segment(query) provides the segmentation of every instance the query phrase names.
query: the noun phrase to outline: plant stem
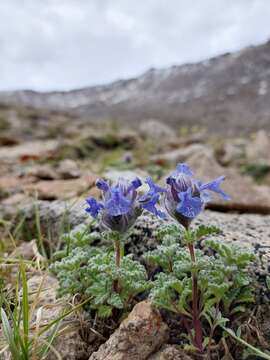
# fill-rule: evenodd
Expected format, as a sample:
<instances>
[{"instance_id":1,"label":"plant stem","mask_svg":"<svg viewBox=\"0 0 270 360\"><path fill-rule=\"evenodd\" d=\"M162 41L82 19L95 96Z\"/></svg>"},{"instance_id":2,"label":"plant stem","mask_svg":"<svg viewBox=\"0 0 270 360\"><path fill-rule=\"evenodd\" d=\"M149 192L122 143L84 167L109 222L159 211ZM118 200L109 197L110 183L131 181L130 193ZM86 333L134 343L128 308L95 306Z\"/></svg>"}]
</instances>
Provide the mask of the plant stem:
<instances>
[{"instance_id":1,"label":"plant stem","mask_svg":"<svg viewBox=\"0 0 270 360\"><path fill-rule=\"evenodd\" d=\"M115 258L115 263L117 268L120 268L121 264L121 242L119 237L118 237L114 240ZM117 278L113 283L113 290L118 293L119 293L120 289L119 288L119 282Z\"/></svg>"},{"instance_id":2,"label":"plant stem","mask_svg":"<svg viewBox=\"0 0 270 360\"><path fill-rule=\"evenodd\" d=\"M192 270L192 315L193 325L195 333L195 344L200 352L204 351L203 350L203 345L202 327L200 319L200 315L198 299L198 286L197 271ZM194 245L190 243L189 242L188 247L192 263L196 265L196 259L194 249Z\"/></svg>"}]
</instances>

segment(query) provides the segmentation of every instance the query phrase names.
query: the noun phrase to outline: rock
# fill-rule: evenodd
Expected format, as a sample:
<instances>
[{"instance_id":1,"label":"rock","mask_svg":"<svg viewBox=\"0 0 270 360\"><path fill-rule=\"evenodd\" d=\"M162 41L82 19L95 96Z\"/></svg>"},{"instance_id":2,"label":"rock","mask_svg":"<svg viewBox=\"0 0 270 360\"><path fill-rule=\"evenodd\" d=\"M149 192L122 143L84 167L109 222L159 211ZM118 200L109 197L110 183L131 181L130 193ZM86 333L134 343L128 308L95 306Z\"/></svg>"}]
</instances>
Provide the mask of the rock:
<instances>
[{"instance_id":1,"label":"rock","mask_svg":"<svg viewBox=\"0 0 270 360\"><path fill-rule=\"evenodd\" d=\"M24 171L23 175L26 176L30 176L38 178L36 179L49 180L54 180L58 178L58 176L55 170L51 165L47 164L44 164L40 165L36 165L32 166Z\"/></svg>"},{"instance_id":2,"label":"rock","mask_svg":"<svg viewBox=\"0 0 270 360\"><path fill-rule=\"evenodd\" d=\"M10 147L11 146L5 146L0 148L0 157L1 161L6 162L10 162L18 160L22 161L46 159L47 158L53 156L59 145L58 141L54 140L49 140L45 141L34 141L22 143L22 144Z\"/></svg>"},{"instance_id":3,"label":"rock","mask_svg":"<svg viewBox=\"0 0 270 360\"><path fill-rule=\"evenodd\" d=\"M225 168L219 165L215 159L213 153L209 151L210 152L196 153L186 161L192 169L196 169L195 176L196 178L206 182L222 175L226 175L226 179L222 185L222 187L227 194L231 197L231 201L224 201L220 197L214 196L212 202L208 204L208 208L222 210L235 210L245 212L263 213L268 214L270 213L270 188L256 185L250 177L238 174L236 170L232 168Z\"/></svg>"},{"instance_id":4,"label":"rock","mask_svg":"<svg viewBox=\"0 0 270 360\"><path fill-rule=\"evenodd\" d=\"M2 218L6 220L11 220L15 227L20 219L24 218L24 223L27 229L28 236L36 239L36 214L38 214L40 224L40 228L45 240L49 241L51 247L52 247L59 242L59 236L69 228L73 228L78 225L85 222L90 219L88 214L84 211L85 201L76 199L68 201L56 200L58 201L45 201L29 199L29 201L21 203L15 207L13 205L9 206L0 205L0 213Z\"/></svg>"},{"instance_id":5,"label":"rock","mask_svg":"<svg viewBox=\"0 0 270 360\"><path fill-rule=\"evenodd\" d=\"M30 201L30 197L29 199L25 194L21 193L17 193L10 196L3 200L2 200L1 204L4 206L10 207L11 206L16 206L26 202Z\"/></svg>"},{"instance_id":6,"label":"rock","mask_svg":"<svg viewBox=\"0 0 270 360\"><path fill-rule=\"evenodd\" d=\"M255 135L255 137L249 143L246 152L247 159L250 163L254 163L258 164L259 163L263 164L270 165L270 138L264 130L259 130Z\"/></svg>"},{"instance_id":7,"label":"rock","mask_svg":"<svg viewBox=\"0 0 270 360\"><path fill-rule=\"evenodd\" d=\"M40 256L40 254L38 252L37 243L36 245L36 240L32 240L29 242L24 242L19 245L10 255L11 258L22 258L25 260L33 260L36 256Z\"/></svg>"},{"instance_id":8,"label":"rock","mask_svg":"<svg viewBox=\"0 0 270 360\"><path fill-rule=\"evenodd\" d=\"M158 352L150 356L147 360L192 360L192 358L185 353L181 348L174 345L164 345Z\"/></svg>"},{"instance_id":9,"label":"rock","mask_svg":"<svg viewBox=\"0 0 270 360\"><path fill-rule=\"evenodd\" d=\"M130 181L136 179L134 178L139 177L143 182L148 175L147 173L141 170L135 171L137 172L130 170L124 170L110 169L104 174L104 178L111 181L111 182L115 182L120 178L125 179Z\"/></svg>"},{"instance_id":10,"label":"rock","mask_svg":"<svg viewBox=\"0 0 270 360\"><path fill-rule=\"evenodd\" d=\"M31 277L28 281L29 301L30 305L35 303L31 321L32 325L31 327L35 329L38 323L40 328L62 315L64 312L68 310L67 305L68 302L63 298L60 302L57 298L58 281L54 277L45 274L43 275L38 274ZM79 326L78 322L74 316L74 314L70 314L69 316L65 317L59 329L66 327L65 332L57 337L53 343L54 348L63 360L73 360L87 358L87 345L81 338L79 334ZM49 351L46 359L55 360L55 354L53 351ZM51 333L49 329L47 334Z\"/></svg>"},{"instance_id":11,"label":"rock","mask_svg":"<svg viewBox=\"0 0 270 360\"><path fill-rule=\"evenodd\" d=\"M217 154L218 159L221 164L224 165L234 164L236 165L240 164L241 165L245 161L247 144L248 144L248 141L244 139L234 139L236 140L226 141L225 143L219 151L220 154Z\"/></svg>"},{"instance_id":12,"label":"rock","mask_svg":"<svg viewBox=\"0 0 270 360\"><path fill-rule=\"evenodd\" d=\"M120 326L111 336L107 342L100 347L98 351L94 353L90 356L89 360L146 360L150 354L159 349L161 345L167 341L169 334L167 325L162 320L158 310L154 309L149 301L144 301L137 304L127 318L122 322Z\"/></svg>"},{"instance_id":13,"label":"rock","mask_svg":"<svg viewBox=\"0 0 270 360\"><path fill-rule=\"evenodd\" d=\"M96 180L96 176L92 174L88 174L78 179L64 180L43 181L33 184L28 185L24 187L24 191L29 194L33 195L37 194L38 199L46 200L65 199L69 199L80 195L89 189L94 185Z\"/></svg>"},{"instance_id":14,"label":"rock","mask_svg":"<svg viewBox=\"0 0 270 360\"><path fill-rule=\"evenodd\" d=\"M142 122L139 127L139 132L142 138L145 139L149 140L155 143L160 145L166 143L177 143L177 138L173 129L164 123L159 121L159 120L154 119L150 119Z\"/></svg>"},{"instance_id":15,"label":"rock","mask_svg":"<svg viewBox=\"0 0 270 360\"><path fill-rule=\"evenodd\" d=\"M172 150L172 151L157 155L153 155L150 160L155 163L160 165L167 164L175 165L180 162L184 162L190 157L195 154L199 156L202 154L210 152L210 150L206 145L198 144L193 144L186 147L175 149L177 150Z\"/></svg>"},{"instance_id":16,"label":"rock","mask_svg":"<svg viewBox=\"0 0 270 360\"><path fill-rule=\"evenodd\" d=\"M89 150L97 148L108 149L113 149L119 147L129 150L133 149L137 145L138 139L137 133L130 130L118 129L117 130L111 129L104 129L101 131L91 129L89 133L87 132L80 137L78 141L73 144L84 148Z\"/></svg>"},{"instance_id":17,"label":"rock","mask_svg":"<svg viewBox=\"0 0 270 360\"><path fill-rule=\"evenodd\" d=\"M9 196L10 195L18 193L23 191L24 186L26 186L35 182L37 180L33 177L29 177L23 178L16 176L11 176L13 175L9 176L4 176L0 177L0 200Z\"/></svg>"},{"instance_id":18,"label":"rock","mask_svg":"<svg viewBox=\"0 0 270 360\"><path fill-rule=\"evenodd\" d=\"M70 179L79 178L81 174L80 170L77 164L74 160L68 159L64 159L66 160L63 160L59 163L57 171L59 175L62 179Z\"/></svg>"}]
</instances>

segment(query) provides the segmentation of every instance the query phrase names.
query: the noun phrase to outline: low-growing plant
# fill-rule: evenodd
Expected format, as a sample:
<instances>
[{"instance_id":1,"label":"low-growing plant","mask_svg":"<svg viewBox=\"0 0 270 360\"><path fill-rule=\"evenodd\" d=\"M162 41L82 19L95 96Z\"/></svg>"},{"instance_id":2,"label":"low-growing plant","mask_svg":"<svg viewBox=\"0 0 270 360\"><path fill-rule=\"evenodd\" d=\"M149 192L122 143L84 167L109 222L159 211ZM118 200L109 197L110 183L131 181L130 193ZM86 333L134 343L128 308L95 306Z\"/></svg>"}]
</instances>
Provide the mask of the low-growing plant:
<instances>
[{"instance_id":1,"label":"low-growing plant","mask_svg":"<svg viewBox=\"0 0 270 360\"><path fill-rule=\"evenodd\" d=\"M86 210L92 217L98 218L100 227L104 230L102 235L87 232L87 228L75 230L64 236L66 243L65 248L55 256L60 260L51 265L51 270L57 274L60 284L60 293L79 294L83 296L91 296L90 307L97 311L97 315L101 317L109 317L115 308L123 313L129 309L135 296L149 288L146 270L140 263L132 259L132 255L124 256L124 242L130 228L144 209L163 217L163 213L155 207L159 199L159 194L163 189L154 184L150 178L147 181L150 189L147 194L139 196L137 190L143 183L137 178L132 181L121 180L111 187L105 180L97 180L97 187L103 192L103 201L99 202L93 197L87 199L88 206ZM94 240L106 241L107 246L94 247ZM114 252L110 251L113 244Z\"/></svg>"},{"instance_id":2,"label":"low-growing plant","mask_svg":"<svg viewBox=\"0 0 270 360\"><path fill-rule=\"evenodd\" d=\"M254 258L253 255L235 246L222 244L209 240L204 242L204 248L208 250L208 254L196 247L198 241L205 237L219 232L218 228L202 226L194 229L190 227L192 222L203 210L207 202L211 200L209 190L219 195L225 200L229 200L229 196L220 188L220 184L226 178L222 176L212 181L205 183L193 178L193 171L185 164L178 164L175 171L166 179L167 185L164 200L164 204L168 214L181 225L181 236L174 225L163 231L163 243L155 250L144 256L147 261L162 268L163 272L157 275L151 294L152 300L157 306L176 313L182 316L186 334L184 334L190 341L190 348L201 353L207 348L207 357L211 359L211 348L214 332L217 327L224 329L227 323L234 314L245 311L245 305L254 300L250 277L247 272L247 267ZM204 327L206 319L208 326Z\"/></svg>"},{"instance_id":3,"label":"low-growing plant","mask_svg":"<svg viewBox=\"0 0 270 360\"><path fill-rule=\"evenodd\" d=\"M157 275L150 293L150 297L156 306L168 310L181 316L191 343L193 347L198 345L195 340L195 335L192 331L192 326L194 319L194 309L192 305L193 300L194 286L192 279L192 273L196 272L197 276L198 312L200 321L204 321L202 332L202 349L212 345L214 331L218 325L224 324L236 314L246 310L246 305L254 300L251 284L253 279L247 274L247 267L255 256L234 245L221 244L211 240L204 241L204 249L194 249L195 262L190 261L190 253L187 247L190 243L194 244L203 237L220 232L217 228L200 226L197 230L182 231L179 237L173 226L165 226L161 232L166 234L161 244L154 250L143 256L149 265L158 267L163 270Z\"/></svg>"},{"instance_id":4,"label":"low-growing plant","mask_svg":"<svg viewBox=\"0 0 270 360\"><path fill-rule=\"evenodd\" d=\"M175 171L166 179L167 189L163 188L155 184L150 176L145 180L150 189L140 196L138 192L142 183L138 178L128 181L121 179L115 184L111 185L103 180L98 180L96 185L102 192L102 202L92 197L88 198L86 211L98 221L100 232L89 233L87 227L75 230L65 236L66 247L55 255L59 259L50 267L57 275L60 281L60 292L92 297L88 305L101 317L123 314L130 309L136 296L150 288L150 296L154 305L181 316L182 320L181 335L188 339L187 348L200 353L207 352L207 358L210 359L212 346L216 345L214 335L217 328L240 342L256 352L253 347L240 338L238 334L227 328L227 324L236 316L244 312L248 304L254 301L252 278L248 272L248 267L254 259L253 255L234 245L224 244L214 241L211 237L221 232L215 227L201 225L196 228L191 227L192 221L204 210L205 204L211 200L210 192L214 192L225 200L230 200L220 186L223 180L223 176L206 183L194 179L191 169L185 164L178 164ZM160 228L158 235L160 243L156 249L145 254L144 261L152 268L153 280L147 282L147 274L145 269L139 262L132 259L132 254L125 256L124 251L125 240L139 215L145 210L164 220L168 216L160 208L162 195L162 204L168 215L176 221ZM258 350L257 354L261 356L262 352ZM265 359L269 359L268 355L264 354Z\"/></svg>"}]
</instances>

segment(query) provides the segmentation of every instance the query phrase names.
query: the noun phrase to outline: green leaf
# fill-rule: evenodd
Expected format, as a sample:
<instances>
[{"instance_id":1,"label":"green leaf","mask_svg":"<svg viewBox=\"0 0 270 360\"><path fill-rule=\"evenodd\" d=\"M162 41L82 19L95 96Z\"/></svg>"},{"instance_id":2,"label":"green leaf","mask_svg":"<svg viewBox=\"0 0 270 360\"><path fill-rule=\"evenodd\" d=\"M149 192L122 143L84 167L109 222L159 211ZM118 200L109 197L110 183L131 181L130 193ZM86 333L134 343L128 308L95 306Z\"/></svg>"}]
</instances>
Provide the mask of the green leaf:
<instances>
[{"instance_id":1,"label":"green leaf","mask_svg":"<svg viewBox=\"0 0 270 360\"><path fill-rule=\"evenodd\" d=\"M20 352L14 340L14 334L10 325L6 314L3 308L1 308L1 314L2 326L4 335L9 347L9 349L14 359L15 360L19 360Z\"/></svg>"},{"instance_id":2,"label":"green leaf","mask_svg":"<svg viewBox=\"0 0 270 360\"><path fill-rule=\"evenodd\" d=\"M20 272L22 281L22 285L23 297L22 301L23 321L23 326L24 342L24 346L27 352L28 347L29 327L29 309L28 290L27 281L24 264L22 263L20 267Z\"/></svg>"},{"instance_id":3,"label":"green leaf","mask_svg":"<svg viewBox=\"0 0 270 360\"><path fill-rule=\"evenodd\" d=\"M98 316L102 318L107 318L111 316L112 314L112 307L107 305L102 305L98 307Z\"/></svg>"},{"instance_id":4,"label":"green leaf","mask_svg":"<svg viewBox=\"0 0 270 360\"><path fill-rule=\"evenodd\" d=\"M123 301L121 299L120 295L116 293L113 293L110 298L109 298L107 302L114 307L118 309L123 309Z\"/></svg>"}]
</instances>

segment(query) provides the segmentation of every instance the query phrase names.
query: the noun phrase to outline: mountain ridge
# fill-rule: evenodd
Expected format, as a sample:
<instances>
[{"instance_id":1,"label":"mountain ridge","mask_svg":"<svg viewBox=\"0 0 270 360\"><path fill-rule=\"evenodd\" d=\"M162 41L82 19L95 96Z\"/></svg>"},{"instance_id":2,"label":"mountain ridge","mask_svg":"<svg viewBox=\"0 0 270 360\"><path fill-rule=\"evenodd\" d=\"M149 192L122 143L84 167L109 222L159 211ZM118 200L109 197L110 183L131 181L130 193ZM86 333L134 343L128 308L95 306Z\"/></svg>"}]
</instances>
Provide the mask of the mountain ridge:
<instances>
[{"instance_id":1,"label":"mountain ridge","mask_svg":"<svg viewBox=\"0 0 270 360\"><path fill-rule=\"evenodd\" d=\"M229 134L229 133L250 132L259 128L270 128L270 41L260 45L248 47L234 53L227 53L196 63L177 65L161 69L150 69L136 78L115 81L111 83L67 91L37 92L30 90L22 90L11 92L0 92L0 102L15 105L31 106L37 109L45 109L71 112L90 121L97 121L117 119L121 123L128 123L132 126L134 122L141 122L148 118L156 118L175 126L199 125L214 131Z\"/></svg>"}]
</instances>

